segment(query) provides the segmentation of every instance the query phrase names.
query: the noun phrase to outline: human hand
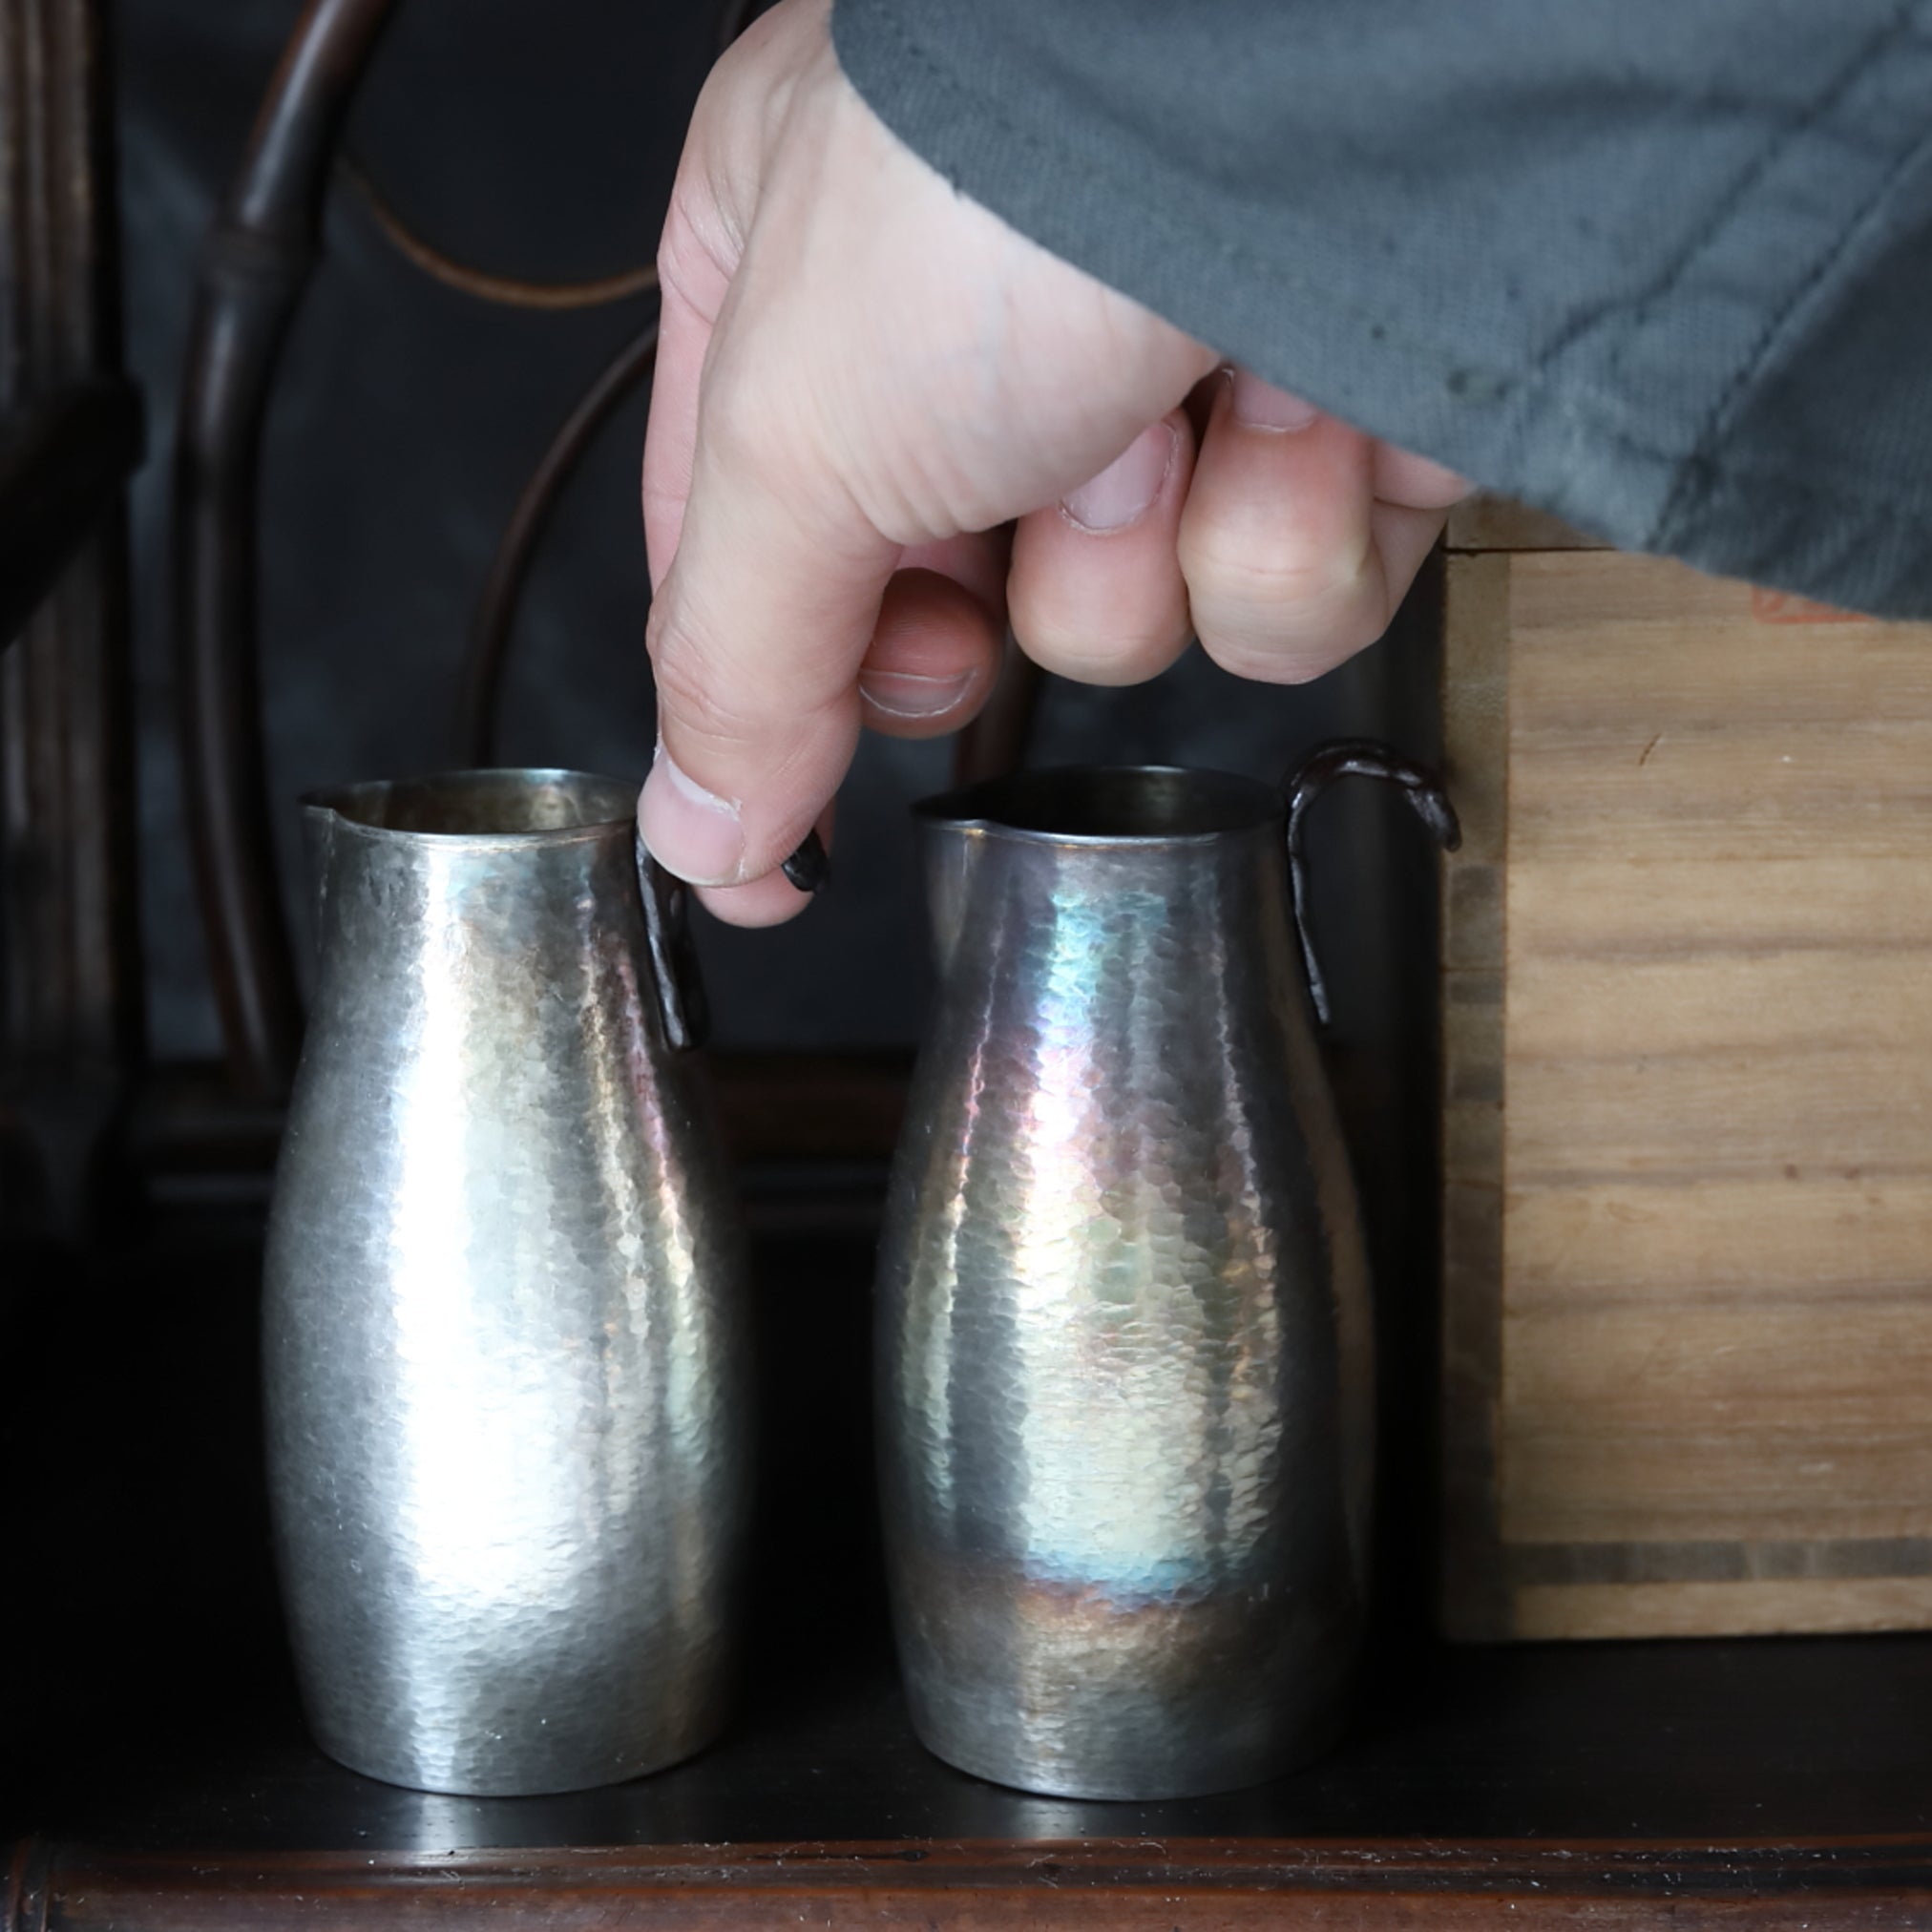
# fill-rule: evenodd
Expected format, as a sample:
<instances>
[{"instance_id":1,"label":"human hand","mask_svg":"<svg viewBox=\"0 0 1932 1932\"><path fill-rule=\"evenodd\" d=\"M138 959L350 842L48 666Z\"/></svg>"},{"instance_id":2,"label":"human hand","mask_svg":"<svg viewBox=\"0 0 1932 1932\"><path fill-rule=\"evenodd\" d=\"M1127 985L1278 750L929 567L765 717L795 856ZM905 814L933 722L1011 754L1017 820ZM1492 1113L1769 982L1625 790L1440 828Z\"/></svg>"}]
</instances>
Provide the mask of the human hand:
<instances>
[{"instance_id":1,"label":"human hand","mask_svg":"<svg viewBox=\"0 0 1932 1932\"><path fill-rule=\"evenodd\" d=\"M1076 681L1124 684L1155 676L1196 636L1229 671L1275 682L1313 678L1378 638L1465 485L1438 466L1374 440L1243 371L1224 372L1214 351L1020 236L954 190L878 121L841 74L829 39L829 0L782 0L724 56L694 114L661 247L662 330L644 455L642 500L654 595L648 636L657 679L661 747L639 805L651 851L735 924L774 924L808 902L775 870L825 815L864 725L907 738L957 729L989 695L1006 621L1035 661Z\"/></svg>"}]
</instances>

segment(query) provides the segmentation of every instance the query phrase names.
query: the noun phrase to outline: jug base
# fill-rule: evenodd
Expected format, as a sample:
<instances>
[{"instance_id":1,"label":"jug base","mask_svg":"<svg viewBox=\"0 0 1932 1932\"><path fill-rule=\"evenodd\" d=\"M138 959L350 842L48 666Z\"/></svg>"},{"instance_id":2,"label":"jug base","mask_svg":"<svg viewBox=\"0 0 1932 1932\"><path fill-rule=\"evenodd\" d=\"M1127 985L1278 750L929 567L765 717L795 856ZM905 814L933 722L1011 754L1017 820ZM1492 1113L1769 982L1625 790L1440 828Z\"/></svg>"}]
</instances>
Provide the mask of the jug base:
<instances>
[{"instance_id":1,"label":"jug base","mask_svg":"<svg viewBox=\"0 0 1932 1932\"><path fill-rule=\"evenodd\" d=\"M1042 1796L1116 1802L1153 1802L1210 1796L1268 1782L1319 1761L1338 1745L1347 1728L1353 1687L1345 1683L1300 1711L1291 1732L1271 1740L1267 1748L1236 1753L1187 1754L1183 1750L1149 1752L1138 1762L1069 1753L1060 1757L1047 1750L1015 1749L1012 1738L946 1735L914 1708L913 1729L926 1750L955 1769L996 1785Z\"/></svg>"},{"instance_id":2,"label":"jug base","mask_svg":"<svg viewBox=\"0 0 1932 1932\"><path fill-rule=\"evenodd\" d=\"M507 1763L499 1774L452 1771L415 1757L404 1757L355 1749L314 1733L317 1745L330 1759L358 1775L394 1787L441 1796L472 1797L533 1797L557 1796L615 1786L664 1772L697 1755L711 1745L724 1727L721 1723L670 1749L626 1755L614 1754L601 1763L556 1761L519 1771Z\"/></svg>"}]
</instances>

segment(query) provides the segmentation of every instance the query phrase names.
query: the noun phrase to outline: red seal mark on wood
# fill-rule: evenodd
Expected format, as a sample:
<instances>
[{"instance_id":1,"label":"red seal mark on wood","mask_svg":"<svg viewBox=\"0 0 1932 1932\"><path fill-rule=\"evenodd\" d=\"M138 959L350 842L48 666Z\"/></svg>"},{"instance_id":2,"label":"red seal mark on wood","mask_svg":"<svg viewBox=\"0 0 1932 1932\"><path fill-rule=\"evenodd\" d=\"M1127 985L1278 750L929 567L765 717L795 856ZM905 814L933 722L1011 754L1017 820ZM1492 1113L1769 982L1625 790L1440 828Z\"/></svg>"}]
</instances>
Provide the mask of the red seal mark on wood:
<instances>
[{"instance_id":1,"label":"red seal mark on wood","mask_svg":"<svg viewBox=\"0 0 1932 1932\"><path fill-rule=\"evenodd\" d=\"M1863 620L1859 614L1840 609L1794 594L1754 586L1750 592L1752 616L1759 622L1777 624L1804 624L1855 622Z\"/></svg>"}]
</instances>

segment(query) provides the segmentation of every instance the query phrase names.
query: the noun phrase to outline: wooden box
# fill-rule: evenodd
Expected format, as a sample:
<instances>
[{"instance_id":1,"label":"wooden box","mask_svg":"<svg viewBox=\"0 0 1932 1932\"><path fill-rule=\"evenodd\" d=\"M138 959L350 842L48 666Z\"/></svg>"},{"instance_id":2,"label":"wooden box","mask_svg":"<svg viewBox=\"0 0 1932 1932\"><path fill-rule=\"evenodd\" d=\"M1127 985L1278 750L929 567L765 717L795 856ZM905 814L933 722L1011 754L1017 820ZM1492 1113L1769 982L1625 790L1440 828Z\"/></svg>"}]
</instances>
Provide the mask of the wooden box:
<instances>
[{"instance_id":1,"label":"wooden box","mask_svg":"<svg viewBox=\"0 0 1932 1932\"><path fill-rule=\"evenodd\" d=\"M1884 625L1650 559L1595 549L1452 554L1446 586L1445 759L1467 838L1444 874L1445 1627L1472 1640L1868 1629L1932 1625L1932 627Z\"/></svg>"}]
</instances>

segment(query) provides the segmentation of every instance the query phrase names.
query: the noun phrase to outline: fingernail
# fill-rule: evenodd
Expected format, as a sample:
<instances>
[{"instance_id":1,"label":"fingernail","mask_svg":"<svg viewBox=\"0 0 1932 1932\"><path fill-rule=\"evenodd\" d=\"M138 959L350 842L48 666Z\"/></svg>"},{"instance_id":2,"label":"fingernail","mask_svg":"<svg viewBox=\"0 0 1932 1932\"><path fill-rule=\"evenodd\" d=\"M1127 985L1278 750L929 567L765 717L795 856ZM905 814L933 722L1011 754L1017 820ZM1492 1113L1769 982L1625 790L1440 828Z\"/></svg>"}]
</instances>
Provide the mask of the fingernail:
<instances>
[{"instance_id":1,"label":"fingernail","mask_svg":"<svg viewBox=\"0 0 1932 1932\"><path fill-rule=\"evenodd\" d=\"M1060 506L1069 520L1089 533L1105 534L1125 529L1137 522L1156 501L1175 459L1177 441L1174 427L1164 420L1144 430L1127 449L1099 474L1068 494Z\"/></svg>"},{"instance_id":2,"label":"fingernail","mask_svg":"<svg viewBox=\"0 0 1932 1932\"><path fill-rule=\"evenodd\" d=\"M661 742L640 795L638 814L640 834L647 850L670 872L695 885L735 884L741 872L745 843L739 806L702 788L677 766Z\"/></svg>"},{"instance_id":3,"label":"fingernail","mask_svg":"<svg viewBox=\"0 0 1932 1932\"><path fill-rule=\"evenodd\" d=\"M932 718L951 710L966 694L977 673L970 671L949 678L934 678L908 672L882 671L866 673L858 682L862 695L874 708L891 716L912 720Z\"/></svg>"},{"instance_id":4,"label":"fingernail","mask_svg":"<svg viewBox=\"0 0 1932 1932\"><path fill-rule=\"evenodd\" d=\"M1275 431L1293 431L1306 429L1319 417L1321 411L1304 399L1270 385L1244 368L1235 368L1232 377L1231 410L1235 421L1245 427Z\"/></svg>"},{"instance_id":5,"label":"fingernail","mask_svg":"<svg viewBox=\"0 0 1932 1932\"><path fill-rule=\"evenodd\" d=\"M785 876L797 892L814 895L829 884L830 875L830 859L818 832L814 829L783 863L781 869Z\"/></svg>"}]
</instances>

